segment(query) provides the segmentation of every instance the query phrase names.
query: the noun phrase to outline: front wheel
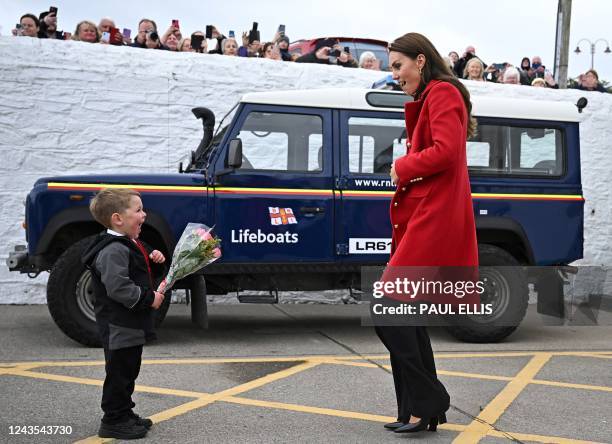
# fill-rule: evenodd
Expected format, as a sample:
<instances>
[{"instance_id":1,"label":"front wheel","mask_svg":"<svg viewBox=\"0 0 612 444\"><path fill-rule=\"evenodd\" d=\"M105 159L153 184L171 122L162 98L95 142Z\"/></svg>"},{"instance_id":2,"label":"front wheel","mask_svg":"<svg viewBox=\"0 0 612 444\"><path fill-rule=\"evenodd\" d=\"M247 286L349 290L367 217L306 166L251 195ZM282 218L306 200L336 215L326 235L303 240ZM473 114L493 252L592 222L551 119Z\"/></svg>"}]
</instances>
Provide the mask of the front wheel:
<instances>
[{"instance_id":1,"label":"front wheel","mask_svg":"<svg viewBox=\"0 0 612 444\"><path fill-rule=\"evenodd\" d=\"M524 317L527 309L529 294L526 274L521 265L513 256L506 251L494 245L483 244L479 246L479 262L481 267L479 271L479 280L483 282L485 290L480 300L480 304L490 304L492 312L486 315L473 315L461 318L461 325L445 327L451 334L462 341L478 343L498 342L504 339L514 332Z\"/></svg>"},{"instance_id":2,"label":"front wheel","mask_svg":"<svg viewBox=\"0 0 612 444\"><path fill-rule=\"evenodd\" d=\"M82 253L94 237L88 237L77 242L71 246L59 257L50 273L47 285L47 302L50 313L54 321L63 332L72 339L86 346L95 347L101 347L101 342L96 324L94 308L95 297L93 290L91 273L81 262ZM160 326L169 308L171 295L167 294L163 304L156 313L156 326Z\"/></svg>"}]
</instances>

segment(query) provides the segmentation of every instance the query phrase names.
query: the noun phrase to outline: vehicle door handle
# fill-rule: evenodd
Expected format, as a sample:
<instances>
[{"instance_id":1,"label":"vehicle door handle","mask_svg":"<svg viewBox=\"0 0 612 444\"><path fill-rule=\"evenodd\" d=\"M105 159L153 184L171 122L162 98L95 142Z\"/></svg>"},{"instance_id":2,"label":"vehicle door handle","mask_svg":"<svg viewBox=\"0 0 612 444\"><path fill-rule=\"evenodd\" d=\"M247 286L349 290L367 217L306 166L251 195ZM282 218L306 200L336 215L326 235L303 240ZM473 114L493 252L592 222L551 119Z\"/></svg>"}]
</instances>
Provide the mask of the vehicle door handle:
<instances>
[{"instance_id":1,"label":"vehicle door handle","mask_svg":"<svg viewBox=\"0 0 612 444\"><path fill-rule=\"evenodd\" d=\"M300 210L301 213L308 216L308 215L312 216L325 213L325 208L321 207L301 207Z\"/></svg>"}]
</instances>

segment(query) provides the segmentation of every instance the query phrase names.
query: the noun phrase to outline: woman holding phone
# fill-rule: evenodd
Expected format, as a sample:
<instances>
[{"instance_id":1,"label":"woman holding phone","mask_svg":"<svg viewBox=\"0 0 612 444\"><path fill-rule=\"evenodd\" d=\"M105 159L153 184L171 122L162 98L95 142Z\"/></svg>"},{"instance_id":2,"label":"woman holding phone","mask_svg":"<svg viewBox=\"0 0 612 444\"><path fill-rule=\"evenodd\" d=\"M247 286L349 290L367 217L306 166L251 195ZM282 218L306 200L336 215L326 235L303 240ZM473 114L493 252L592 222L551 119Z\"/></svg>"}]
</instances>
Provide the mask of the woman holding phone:
<instances>
[{"instance_id":1,"label":"woman holding phone","mask_svg":"<svg viewBox=\"0 0 612 444\"><path fill-rule=\"evenodd\" d=\"M414 101L405 103L407 154L399 158L391 165L390 176L397 188L390 207L392 230L391 256L386 272L394 267L466 267L471 270L478 266L478 251L466 155L466 141L475 131L475 121L471 116L471 105L469 92L455 76L434 46L424 35L409 32L389 44L389 61L393 76L405 93L414 97ZM438 424L446 422L446 412L450 404L450 397L442 383L438 380L431 343L425 326L375 326L378 336L389 351L398 405L397 421L384 426L398 433L410 433L425 430L435 431Z\"/></svg>"}]
</instances>

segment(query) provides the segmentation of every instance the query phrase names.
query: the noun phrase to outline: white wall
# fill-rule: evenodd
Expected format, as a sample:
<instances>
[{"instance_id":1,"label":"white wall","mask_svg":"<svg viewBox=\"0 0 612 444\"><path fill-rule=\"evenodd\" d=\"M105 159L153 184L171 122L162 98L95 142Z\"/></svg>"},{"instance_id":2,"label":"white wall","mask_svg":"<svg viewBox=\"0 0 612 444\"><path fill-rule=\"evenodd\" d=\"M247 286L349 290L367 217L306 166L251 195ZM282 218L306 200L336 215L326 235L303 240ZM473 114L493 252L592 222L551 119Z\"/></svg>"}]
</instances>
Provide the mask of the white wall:
<instances>
[{"instance_id":1,"label":"white wall","mask_svg":"<svg viewBox=\"0 0 612 444\"><path fill-rule=\"evenodd\" d=\"M0 303L45 303L46 273L35 279L9 272L4 263L12 246L25 241L21 223L24 217L24 199L37 178L51 175L132 172L146 173L175 171L180 160L200 142L202 125L189 112L193 106L208 106L219 118L246 92L282 89L329 87L365 87L381 77L380 73L358 69L289 63L208 55L168 52L25 38L0 37L0 240ZM556 91L517 86L469 83L474 95L492 94L514 97L533 97L575 102L579 96L588 96L589 102L581 128L583 181L586 200L585 219L585 264L612 264L611 190L612 176L612 95L574 91Z\"/></svg>"}]
</instances>

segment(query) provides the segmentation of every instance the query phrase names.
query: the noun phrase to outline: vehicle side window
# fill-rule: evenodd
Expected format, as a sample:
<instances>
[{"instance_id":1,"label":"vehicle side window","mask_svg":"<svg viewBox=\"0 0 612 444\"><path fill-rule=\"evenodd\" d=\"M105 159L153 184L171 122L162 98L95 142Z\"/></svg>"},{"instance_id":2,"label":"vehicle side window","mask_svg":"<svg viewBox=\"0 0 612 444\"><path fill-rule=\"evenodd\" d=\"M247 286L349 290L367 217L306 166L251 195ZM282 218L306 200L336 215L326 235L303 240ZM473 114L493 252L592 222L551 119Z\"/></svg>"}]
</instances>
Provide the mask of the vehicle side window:
<instances>
[{"instance_id":1,"label":"vehicle side window","mask_svg":"<svg viewBox=\"0 0 612 444\"><path fill-rule=\"evenodd\" d=\"M359 117L350 117L348 122L349 130L348 142L349 156L349 169L350 173L371 174L389 174L392 161L406 153L405 138L405 122L401 119L394 119Z\"/></svg>"},{"instance_id":2,"label":"vehicle side window","mask_svg":"<svg viewBox=\"0 0 612 444\"><path fill-rule=\"evenodd\" d=\"M490 152L491 146L489 142L475 141L467 141L467 160L468 166L485 167L489 167L490 157Z\"/></svg>"},{"instance_id":3,"label":"vehicle side window","mask_svg":"<svg viewBox=\"0 0 612 444\"><path fill-rule=\"evenodd\" d=\"M321 117L316 115L275 113L263 112L251 112L247 117L237 137L242 139L243 164L240 170L300 171L315 172L323 170L323 154L322 131L323 123Z\"/></svg>"},{"instance_id":4,"label":"vehicle side window","mask_svg":"<svg viewBox=\"0 0 612 444\"><path fill-rule=\"evenodd\" d=\"M541 128L488 124L479 124L476 135L467 141L467 159L470 173L476 175L480 174L540 176L560 176L564 169L564 158L563 133L559 129L540 127Z\"/></svg>"}]
</instances>

